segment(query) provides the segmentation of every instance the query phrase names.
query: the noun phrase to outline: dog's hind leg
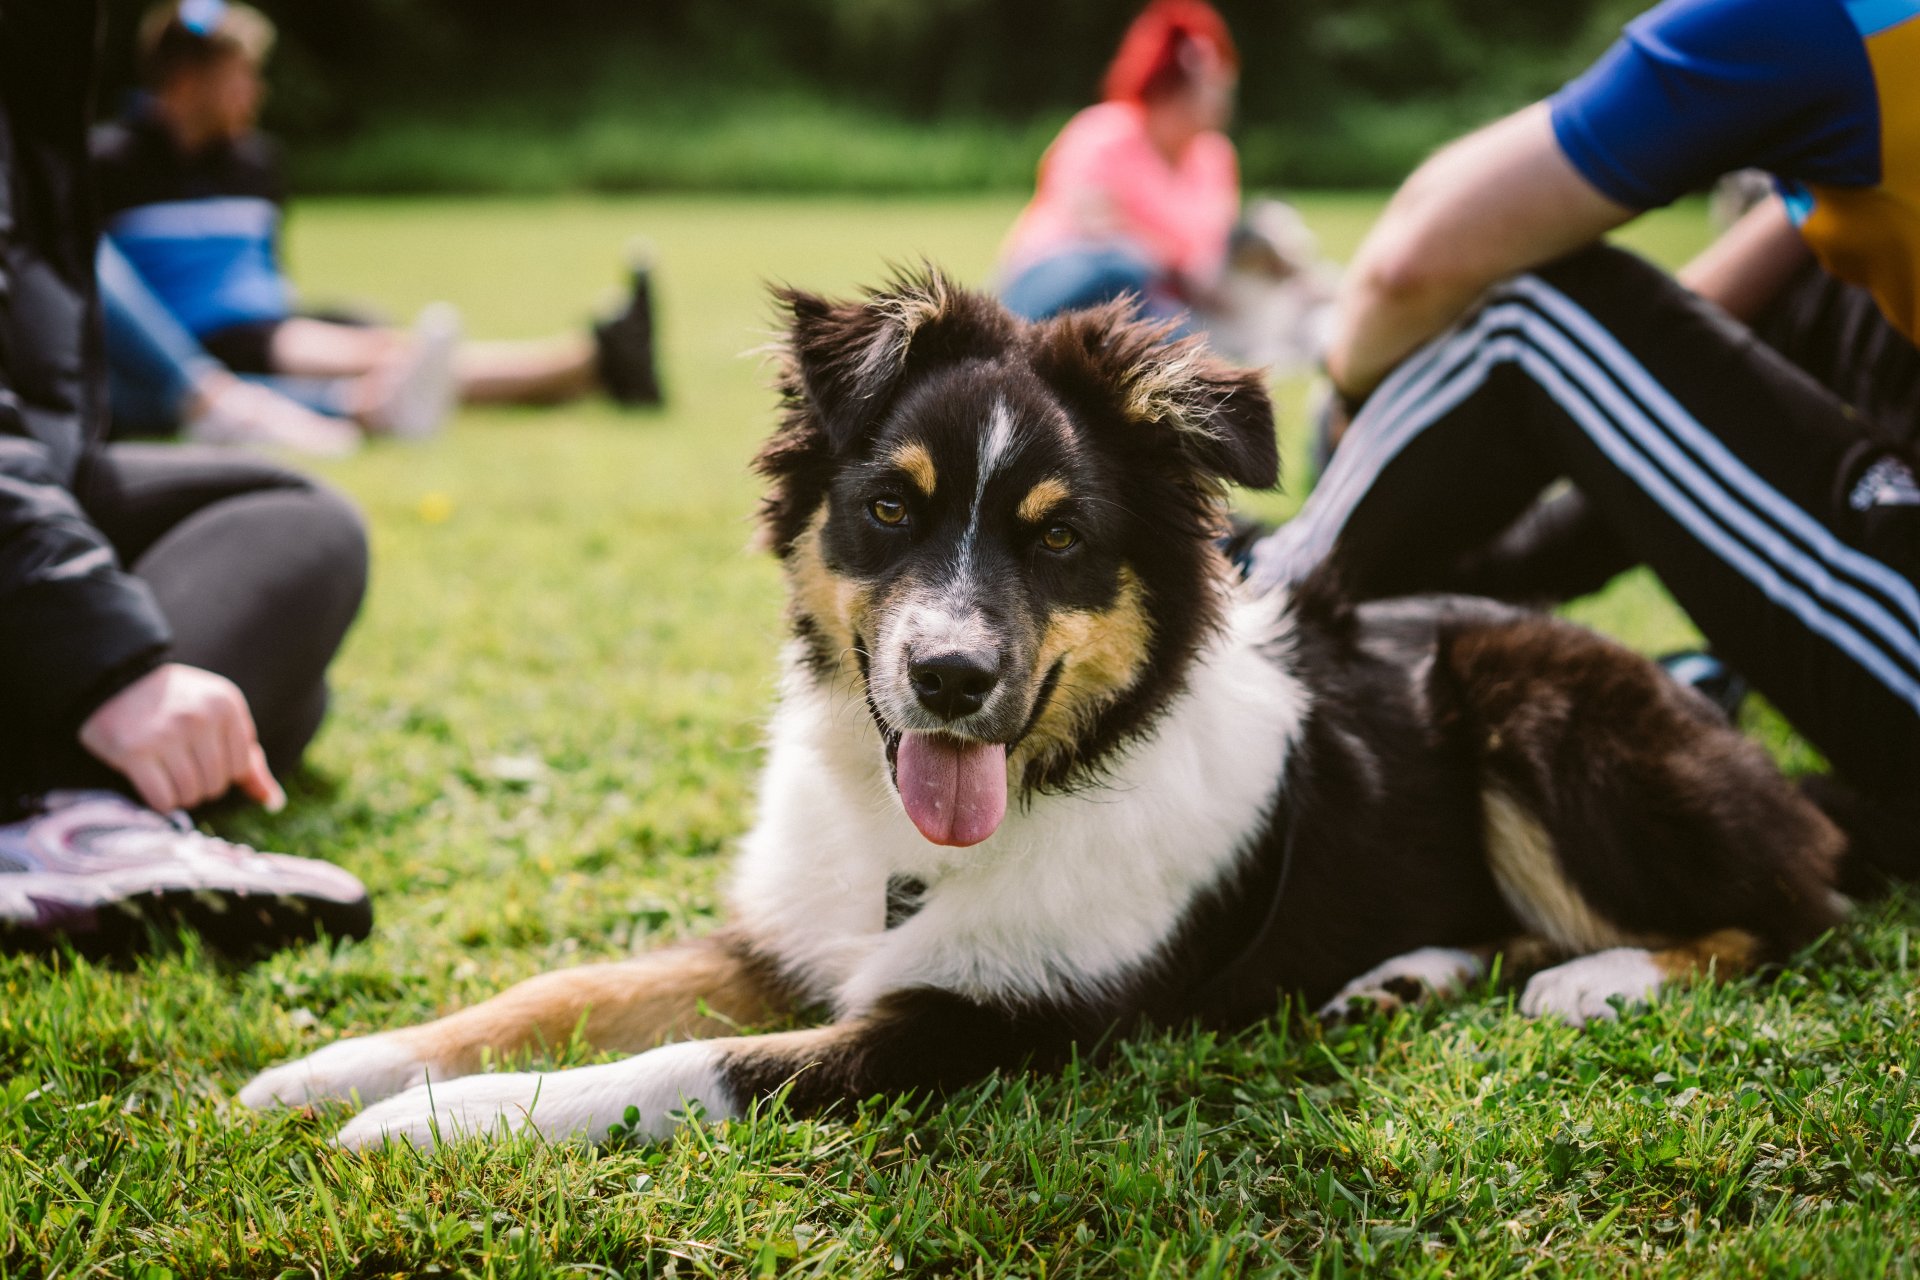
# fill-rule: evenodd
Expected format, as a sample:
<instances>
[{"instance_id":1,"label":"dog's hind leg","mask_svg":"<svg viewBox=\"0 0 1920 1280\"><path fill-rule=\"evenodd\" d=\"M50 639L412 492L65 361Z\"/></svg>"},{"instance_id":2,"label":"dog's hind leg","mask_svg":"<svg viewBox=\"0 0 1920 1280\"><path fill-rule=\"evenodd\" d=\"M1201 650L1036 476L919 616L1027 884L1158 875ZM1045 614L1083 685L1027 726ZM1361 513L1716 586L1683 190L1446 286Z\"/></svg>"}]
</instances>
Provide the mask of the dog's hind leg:
<instances>
[{"instance_id":1,"label":"dog's hind leg","mask_svg":"<svg viewBox=\"0 0 1920 1280\"><path fill-rule=\"evenodd\" d=\"M789 1006L791 996L772 965L736 938L722 933L625 962L580 967L534 977L483 1003L413 1027L336 1042L304 1058L260 1073L237 1095L241 1104L253 1107L355 1098L367 1103L427 1082L448 1080L483 1070L491 1061L564 1046L577 1035L593 1050L636 1053L672 1039L724 1034L774 1015Z\"/></svg>"},{"instance_id":2,"label":"dog's hind leg","mask_svg":"<svg viewBox=\"0 0 1920 1280\"><path fill-rule=\"evenodd\" d=\"M1751 932L1726 928L1679 946L1659 948L1617 947L1589 954L1537 972L1527 983L1520 1000L1520 1010L1530 1017L1556 1017L1578 1027L1593 1019L1612 1019L1619 1009L1648 1004L1664 987L1706 976L1729 977L1751 970L1761 955L1761 943Z\"/></svg>"},{"instance_id":3,"label":"dog's hind leg","mask_svg":"<svg viewBox=\"0 0 1920 1280\"><path fill-rule=\"evenodd\" d=\"M1784 956L1838 920L1841 908L1831 883L1845 840L1831 822L1782 777L1764 751L1651 663L1604 638L1555 619L1533 618L1460 628L1446 639L1431 690L1437 710L1475 755L1480 775L1487 861L1506 903L1525 929L1574 959L1535 974L1522 997L1522 1010L1580 1021L1611 1014L1613 999L1641 1002L1674 978L1710 969L1725 974Z\"/></svg>"}]
</instances>

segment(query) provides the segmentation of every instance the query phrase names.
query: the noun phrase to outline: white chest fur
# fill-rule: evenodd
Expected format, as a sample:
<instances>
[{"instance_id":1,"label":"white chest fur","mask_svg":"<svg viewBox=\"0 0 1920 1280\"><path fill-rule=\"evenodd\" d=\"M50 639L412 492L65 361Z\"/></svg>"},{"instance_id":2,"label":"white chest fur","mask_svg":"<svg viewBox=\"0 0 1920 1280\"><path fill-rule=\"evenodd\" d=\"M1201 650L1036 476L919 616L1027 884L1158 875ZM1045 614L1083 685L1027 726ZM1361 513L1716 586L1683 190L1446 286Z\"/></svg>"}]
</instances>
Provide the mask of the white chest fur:
<instances>
[{"instance_id":1,"label":"white chest fur","mask_svg":"<svg viewBox=\"0 0 1920 1280\"><path fill-rule=\"evenodd\" d=\"M1236 600L1228 627L1195 663L1186 692L1146 738L1130 746L1099 788L1012 805L1000 830L982 844L956 851L927 843L907 819L888 779L880 738L856 687L826 688L790 653L782 702L773 722L758 823L746 838L732 891L735 916L820 998L844 1015L858 1012L889 991L925 985L1000 1000L1100 990L1154 958L1196 896L1219 881L1265 818L1307 710L1307 693L1291 672L1261 649L1285 634L1283 598ZM915 876L930 886L922 911L892 931L884 929L886 884L895 875Z\"/></svg>"}]
</instances>

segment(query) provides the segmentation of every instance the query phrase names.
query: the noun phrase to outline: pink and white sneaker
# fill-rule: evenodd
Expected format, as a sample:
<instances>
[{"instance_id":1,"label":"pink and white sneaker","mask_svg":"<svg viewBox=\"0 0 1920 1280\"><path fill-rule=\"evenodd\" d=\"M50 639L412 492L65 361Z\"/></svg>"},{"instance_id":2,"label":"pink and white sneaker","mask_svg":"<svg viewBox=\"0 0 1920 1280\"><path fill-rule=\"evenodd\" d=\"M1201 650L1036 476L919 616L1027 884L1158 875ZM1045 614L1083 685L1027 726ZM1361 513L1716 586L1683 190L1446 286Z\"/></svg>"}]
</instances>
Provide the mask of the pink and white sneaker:
<instances>
[{"instance_id":1,"label":"pink and white sneaker","mask_svg":"<svg viewBox=\"0 0 1920 1280\"><path fill-rule=\"evenodd\" d=\"M350 873L321 861L255 850L197 832L183 812L165 816L112 791L50 792L35 815L0 827L0 949L43 950L65 941L85 952L122 952L138 948L157 930L191 926L217 951L242 955L317 938L363 938L371 929L371 907L366 888Z\"/></svg>"}]
</instances>

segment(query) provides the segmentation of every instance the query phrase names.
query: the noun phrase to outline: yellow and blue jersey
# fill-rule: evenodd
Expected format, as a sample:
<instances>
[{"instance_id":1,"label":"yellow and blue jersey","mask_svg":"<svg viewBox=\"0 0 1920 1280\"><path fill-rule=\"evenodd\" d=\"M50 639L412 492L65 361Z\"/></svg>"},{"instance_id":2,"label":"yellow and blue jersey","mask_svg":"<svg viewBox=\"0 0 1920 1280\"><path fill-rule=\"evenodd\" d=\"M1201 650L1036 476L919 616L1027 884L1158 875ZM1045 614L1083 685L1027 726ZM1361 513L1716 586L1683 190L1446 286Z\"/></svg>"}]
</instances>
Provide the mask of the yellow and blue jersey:
<instances>
[{"instance_id":1,"label":"yellow and blue jersey","mask_svg":"<svg viewBox=\"0 0 1920 1280\"><path fill-rule=\"evenodd\" d=\"M1775 174L1789 209L1812 250L1831 274L1869 289L1889 319L1911 339L1920 334L1920 0L1668 0L1628 24L1620 40L1591 69L1556 95L1550 104L1556 137L1572 164L1604 195L1631 208L1658 207L1734 168L1758 167Z\"/></svg>"}]
</instances>

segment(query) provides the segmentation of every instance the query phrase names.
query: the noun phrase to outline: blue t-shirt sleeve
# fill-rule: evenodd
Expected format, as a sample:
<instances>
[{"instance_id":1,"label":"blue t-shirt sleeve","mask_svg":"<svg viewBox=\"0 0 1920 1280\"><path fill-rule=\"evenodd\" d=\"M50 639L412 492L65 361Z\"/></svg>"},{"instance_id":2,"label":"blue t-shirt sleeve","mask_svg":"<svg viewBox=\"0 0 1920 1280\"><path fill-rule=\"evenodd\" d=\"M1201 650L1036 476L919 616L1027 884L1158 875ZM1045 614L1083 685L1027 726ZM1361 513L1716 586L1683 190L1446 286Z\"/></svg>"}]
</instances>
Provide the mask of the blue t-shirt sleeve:
<instances>
[{"instance_id":1,"label":"blue t-shirt sleeve","mask_svg":"<svg viewBox=\"0 0 1920 1280\"><path fill-rule=\"evenodd\" d=\"M1733 169L1758 166L1789 178L1849 185L1873 185L1879 173L1878 110L1872 72L1859 36L1840 0L1668 0L1633 21L1601 60L1551 99L1552 126L1564 154L1596 189L1622 205L1640 209L1661 206Z\"/></svg>"}]
</instances>

